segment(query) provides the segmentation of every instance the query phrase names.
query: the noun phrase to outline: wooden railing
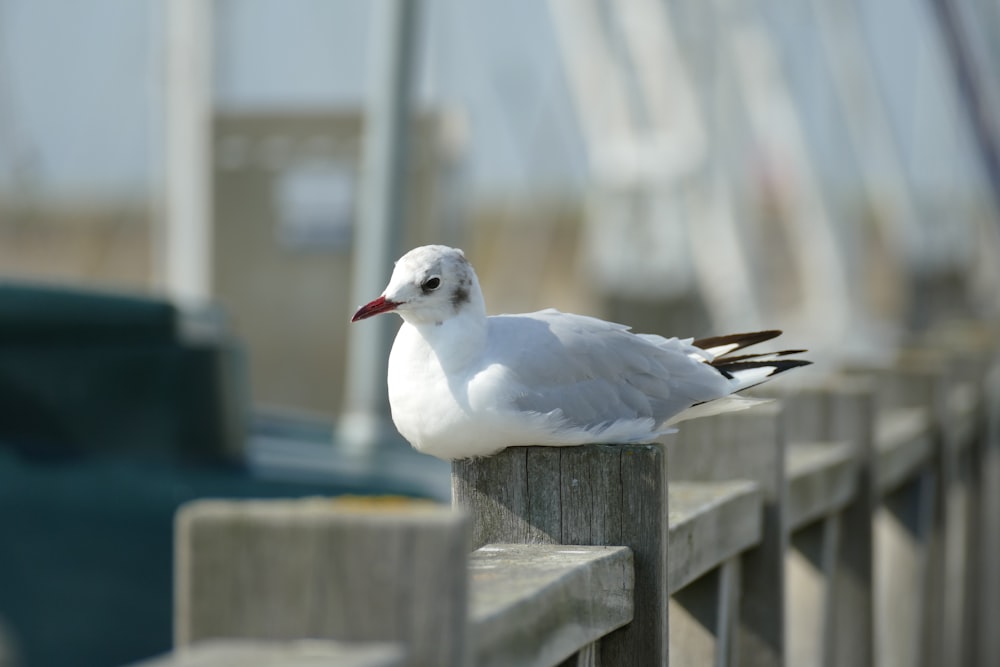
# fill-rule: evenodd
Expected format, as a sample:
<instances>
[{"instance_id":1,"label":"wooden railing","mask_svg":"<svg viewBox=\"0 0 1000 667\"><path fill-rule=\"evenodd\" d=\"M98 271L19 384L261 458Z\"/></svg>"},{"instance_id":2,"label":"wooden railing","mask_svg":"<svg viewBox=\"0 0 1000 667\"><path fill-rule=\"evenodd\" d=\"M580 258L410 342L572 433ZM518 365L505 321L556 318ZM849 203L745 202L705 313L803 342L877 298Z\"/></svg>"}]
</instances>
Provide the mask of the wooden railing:
<instances>
[{"instance_id":1,"label":"wooden railing","mask_svg":"<svg viewBox=\"0 0 1000 667\"><path fill-rule=\"evenodd\" d=\"M855 368L825 379L821 385L789 390L779 399L745 411L686 423L661 445L511 448L494 457L455 462L452 470L454 509L416 502L340 501L197 502L182 509L177 522L176 640L179 650L146 665L235 664L248 652L277 656L273 664L306 665L323 656L338 665L520 665L726 665L1000 665L995 619L1000 615L1000 385L991 338L959 332L908 351L886 368Z\"/></svg>"}]
</instances>

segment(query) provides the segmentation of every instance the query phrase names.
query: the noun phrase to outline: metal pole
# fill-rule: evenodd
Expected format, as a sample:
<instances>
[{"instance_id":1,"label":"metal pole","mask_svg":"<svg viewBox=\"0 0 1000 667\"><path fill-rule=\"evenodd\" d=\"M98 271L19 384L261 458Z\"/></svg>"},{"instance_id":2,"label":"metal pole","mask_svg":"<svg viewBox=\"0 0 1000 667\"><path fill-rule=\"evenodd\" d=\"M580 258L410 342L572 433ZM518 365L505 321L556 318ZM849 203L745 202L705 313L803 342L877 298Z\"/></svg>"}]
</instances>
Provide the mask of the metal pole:
<instances>
[{"instance_id":1,"label":"metal pole","mask_svg":"<svg viewBox=\"0 0 1000 667\"><path fill-rule=\"evenodd\" d=\"M393 262L400 255L410 126L410 102L416 47L419 0L379 0L375 3L370 42L371 66L370 89L366 110L362 163L360 213L355 235L352 293L354 304L360 305L377 296L386 284ZM389 421L386 378L387 359L397 322L391 317L380 317L361 325L354 325L349 329L346 398L337 432L339 443L358 452L372 452L377 444L397 437Z\"/></svg>"},{"instance_id":2,"label":"metal pole","mask_svg":"<svg viewBox=\"0 0 1000 667\"><path fill-rule=\"evenodd\" d=\"M153 252L158 261L164 287L170 296L183 303L200 302L209 299L211 288L212 247L210 174L211 152L211 39L210 22L213 3L202 0L165 0L166 24L165 148L166 168L164 225Z\"/></svg>"}]
</instances>

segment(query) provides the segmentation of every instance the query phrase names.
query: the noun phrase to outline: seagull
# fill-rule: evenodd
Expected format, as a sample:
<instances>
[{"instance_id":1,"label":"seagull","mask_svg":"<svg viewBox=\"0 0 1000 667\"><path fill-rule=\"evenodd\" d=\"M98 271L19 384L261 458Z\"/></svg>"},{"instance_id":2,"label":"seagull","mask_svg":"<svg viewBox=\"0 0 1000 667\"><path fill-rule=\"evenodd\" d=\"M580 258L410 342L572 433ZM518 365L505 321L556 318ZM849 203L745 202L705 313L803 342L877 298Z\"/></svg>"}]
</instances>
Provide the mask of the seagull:
<instances>
[{"instance_id":1,"label":"seagull","mask_svg":"<svg viewBox=\"0 0 1000 667\"><path fill-rule=\"evenodd\" d=\"M420 452L447 460L489 456L511 446L568 446L597 443L625 444L653 442L683 419L746 407L733 394L810 361L787 358L804 350L734 355L737 350L778 337L778 330L712 337L698 340L631 333L629 326L551 309L531 313L488 316L476 272L461 250L437 244L414 248L397 261L387 287L379 297L359 308L352 318L353 323L383 313L395 312L403 319L388 359L388 391L392 418L399 432Z\"/></svg>"}]
</instances>

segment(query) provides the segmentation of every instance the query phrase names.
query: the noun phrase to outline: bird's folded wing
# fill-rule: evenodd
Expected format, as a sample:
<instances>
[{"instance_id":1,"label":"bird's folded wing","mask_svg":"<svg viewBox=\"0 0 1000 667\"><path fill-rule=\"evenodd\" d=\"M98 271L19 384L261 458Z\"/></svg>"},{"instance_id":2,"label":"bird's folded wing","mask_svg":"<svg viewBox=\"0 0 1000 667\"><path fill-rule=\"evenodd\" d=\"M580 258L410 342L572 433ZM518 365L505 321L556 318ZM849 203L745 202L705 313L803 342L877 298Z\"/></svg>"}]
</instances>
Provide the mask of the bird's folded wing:
<instances>
[{"instance_id":1,"label":"bird's folded wing","mask_svg":"<svg viewBox=\"0 0 1000 667\"><path fill-rule=\"evenodd\" d=\"M693 404L726 395L730 390L728 381L708 365L692 357L688 341L630 334L626 326L588 317L548 310L526 315L493 317L489 319L490 363L500 367L516 389L510 399L517 410L541 413L559 412L570 427L601 428L620 420L651 419L655 426Z\"/></svg>"}]
</instances>

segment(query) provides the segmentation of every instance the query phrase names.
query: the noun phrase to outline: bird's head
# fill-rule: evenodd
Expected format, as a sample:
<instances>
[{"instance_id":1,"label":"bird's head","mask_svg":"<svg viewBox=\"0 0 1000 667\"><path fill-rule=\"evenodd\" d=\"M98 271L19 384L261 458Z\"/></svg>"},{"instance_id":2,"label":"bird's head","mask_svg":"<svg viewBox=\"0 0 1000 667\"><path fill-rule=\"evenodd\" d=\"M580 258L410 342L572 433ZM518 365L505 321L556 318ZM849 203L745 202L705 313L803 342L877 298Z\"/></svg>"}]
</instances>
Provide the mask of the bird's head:
<instances>
[{"instance_id":1,"label":"bird's head","mask_svg":"<svg viewBox=\"0 0 1000 667\"><path fill-rule=\"evenodd\" d=\"M440 245L428 245L411 250L398 260L388 285L381 296L360 308L352 318L352 323L385 312L396 312L405 320L413 324L441 323L471 308L482 309L482 296L475 272L461 250Z\"/></svg>"}]
</instances>

